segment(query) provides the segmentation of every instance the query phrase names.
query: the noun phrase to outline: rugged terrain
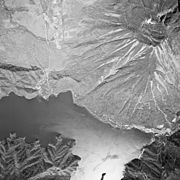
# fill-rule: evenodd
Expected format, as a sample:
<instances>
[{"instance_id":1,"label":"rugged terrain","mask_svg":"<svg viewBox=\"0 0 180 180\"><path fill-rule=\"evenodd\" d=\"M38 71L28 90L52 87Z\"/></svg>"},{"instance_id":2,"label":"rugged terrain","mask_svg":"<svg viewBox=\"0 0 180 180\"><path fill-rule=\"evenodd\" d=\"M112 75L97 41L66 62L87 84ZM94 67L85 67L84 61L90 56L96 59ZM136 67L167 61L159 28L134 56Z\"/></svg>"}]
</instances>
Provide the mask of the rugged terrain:
<instances>
[{"instance_id":1,"label":"rugged terrain","mask_svg":"<svg viewBox=\"0 0 180 180\"><path fill-rule=\"evenodd\" d=\"M81 158L78 156L72 154L72 148L75 144L75 139L66 138L60 134L56 138L56 144L48 144L46 148L42 148L40 144L39 140L37 140L28 144L24 138L17 137L15 133L11 133L9 137L5 139L0 142L0 179L5 180L29 180L52 179L58 179L60 178L65 180L69 180L72 174L78 167L78 162Z\"/></svg>"}]
</instances>

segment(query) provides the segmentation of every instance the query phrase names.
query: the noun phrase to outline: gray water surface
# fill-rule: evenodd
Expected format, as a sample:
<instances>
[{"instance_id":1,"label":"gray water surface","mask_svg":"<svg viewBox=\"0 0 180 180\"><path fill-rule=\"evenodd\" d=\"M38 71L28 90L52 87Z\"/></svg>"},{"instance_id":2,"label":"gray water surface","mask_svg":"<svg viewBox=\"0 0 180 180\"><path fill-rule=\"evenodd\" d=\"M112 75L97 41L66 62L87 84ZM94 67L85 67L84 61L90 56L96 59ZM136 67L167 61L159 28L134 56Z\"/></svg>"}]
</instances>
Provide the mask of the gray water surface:
<instances>
[{"instance_id":1,"label":"gray water surface","mask_svg":"<svg viewBox=\"0 0 180 180\"><path fill-rule=\"evenodd\" d=\"M43 146L54 139L55 134L60 133L66 136L76 139L76 145L74 148L74 153L78 155L82 158L79 169L76 174L71 178L74 180L85 180L100 179L102 173L106 173L105 180L119 180L122 175L124 164L133 158L138 156L140 152L140 148L151 140L151 135L139 131L134 129L132 130L123 130L115 129L108 125L101 122L90 114L86 109L78 106L73 103L72 95L69 91L65 93L61 93L58 97L50 97L48 101L42 99L36 98L28 100L23 97L19 97L14 94L11 94L7 97L2 98L0 101L0 137L1 139L8 136L10 132L16 132L18 136L26 137L29 142L39 137Z\"/></svg>"}]
</instances>

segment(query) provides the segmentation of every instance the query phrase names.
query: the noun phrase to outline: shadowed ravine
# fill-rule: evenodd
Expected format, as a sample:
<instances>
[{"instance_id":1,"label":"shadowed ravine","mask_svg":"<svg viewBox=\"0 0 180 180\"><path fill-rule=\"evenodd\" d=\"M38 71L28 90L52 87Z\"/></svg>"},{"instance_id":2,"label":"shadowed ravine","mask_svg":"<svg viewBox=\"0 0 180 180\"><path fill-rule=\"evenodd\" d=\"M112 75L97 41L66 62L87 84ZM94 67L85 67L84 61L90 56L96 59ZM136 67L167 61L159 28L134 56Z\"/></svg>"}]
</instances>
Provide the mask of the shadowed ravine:
<instances>
[{"instance_id":1,"label":"shadowed ravine","mask_svg":"<svg viewBox=\"0 0 180 180\"><path fill-rule=\"evenodd\" d=\"M2 98L0 102L0 137L3 138L8 136L11 131L16 131L18 136L26 136L28 141L39 138L44 146L53 139L54 135L59 132L66 136L71 137L76 139L76 145L74 148L74 153L80 156L83 159L79 162L80 167L76 174L70 179L77 180L100 180L103 173L106 173L103 180L118 180L122 177L123 165L133 158L138 157L140 148L146 143L150 142L151 135L143 133L137 130L124 130L114 129L108 125L103 123L96 119L85 109L73 104L72 94L69 92L58 95L58 97L50 97L48 102L40 99L34 99L28 100L22 97L19 97L13 94L8 97Z\"/></svg>"}]
</instances>

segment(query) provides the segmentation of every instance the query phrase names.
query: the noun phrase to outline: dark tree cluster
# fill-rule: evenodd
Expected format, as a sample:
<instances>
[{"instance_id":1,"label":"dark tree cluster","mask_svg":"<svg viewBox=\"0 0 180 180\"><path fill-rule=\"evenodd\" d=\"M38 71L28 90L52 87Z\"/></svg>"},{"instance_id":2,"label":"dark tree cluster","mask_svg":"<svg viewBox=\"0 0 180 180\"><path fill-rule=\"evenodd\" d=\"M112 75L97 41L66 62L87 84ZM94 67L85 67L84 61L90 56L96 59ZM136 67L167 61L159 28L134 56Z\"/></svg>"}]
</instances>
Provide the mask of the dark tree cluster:
<instances>
[{"instance_id":1,"label":"dark tree cluster","mask_svg":"<svg viewBox=\"0 0 180 180\"><path fill-rule=\"evenodd\" d=\"M180 130L179 130L170 135L160 135L155 137L153 142L143 147L141 156L138 158L134 159L125 165L124 176L121 180L180 180Z\"/></svg>"}]
</instances>

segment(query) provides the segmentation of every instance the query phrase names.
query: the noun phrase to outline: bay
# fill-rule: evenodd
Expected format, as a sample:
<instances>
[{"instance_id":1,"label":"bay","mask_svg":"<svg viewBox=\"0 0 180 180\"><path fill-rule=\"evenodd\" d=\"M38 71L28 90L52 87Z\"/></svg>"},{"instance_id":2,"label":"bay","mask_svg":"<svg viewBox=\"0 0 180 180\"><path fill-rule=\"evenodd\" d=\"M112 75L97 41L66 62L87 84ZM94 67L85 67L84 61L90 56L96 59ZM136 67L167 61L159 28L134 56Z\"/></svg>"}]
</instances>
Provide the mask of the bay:
<instances>
[{"instance_id":1,"label":"bay","mask_svg":"<svg viewBox=\"0 0 180 180\"><path fill-rule=\"evenodd\" d=\"M68 137L74 138L76 141L76 145L73 150L73 153L79 155L82 159L79 164L79 167L76 173L72 176L71 180L100 180L103 173L106 173L103 180L119 180L122 176L125 162L126 163L132 159L139 156L141 147L151 141L151 134L147 134L135 129L127 130L114 129L109 125L105 124L97 119L84 108L74 104L71 92L60 93L57 97L52 96L47 101L40 98L36 98L28 100L23 97L19 97L12 93L7 97L2 98L0 101L0 138L2 139L8 136L10 132L16 132L18 136L25 137L30 142L37 138L40 139L43 146L50 142L53 142L56 134L60 133Z\"/></svg>"}]
</instances>

